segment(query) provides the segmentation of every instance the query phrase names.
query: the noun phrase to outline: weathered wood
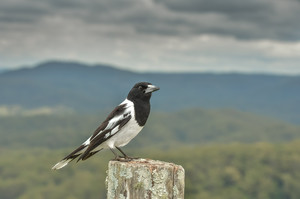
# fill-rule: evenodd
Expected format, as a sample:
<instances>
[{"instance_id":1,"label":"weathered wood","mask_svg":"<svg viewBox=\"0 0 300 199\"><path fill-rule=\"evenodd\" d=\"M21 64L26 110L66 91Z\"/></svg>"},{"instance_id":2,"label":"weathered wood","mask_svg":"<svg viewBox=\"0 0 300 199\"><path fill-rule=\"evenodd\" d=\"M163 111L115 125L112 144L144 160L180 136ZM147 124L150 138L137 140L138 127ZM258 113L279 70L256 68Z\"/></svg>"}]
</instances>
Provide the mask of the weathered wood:
<instances>
[{"instance_id":1,"label":"weathered wood","mask_svg":"<svg viewBox=\"0 0 300 199\"><path fill-rule=\"evenodd\" d=\"M138 159L128 162L110 161L106 179L107 189L107 199L159 199L157 198L166 199L184 199L184 170L182 166L171 163L146 159Z\"/></svg>"}]
</instances>

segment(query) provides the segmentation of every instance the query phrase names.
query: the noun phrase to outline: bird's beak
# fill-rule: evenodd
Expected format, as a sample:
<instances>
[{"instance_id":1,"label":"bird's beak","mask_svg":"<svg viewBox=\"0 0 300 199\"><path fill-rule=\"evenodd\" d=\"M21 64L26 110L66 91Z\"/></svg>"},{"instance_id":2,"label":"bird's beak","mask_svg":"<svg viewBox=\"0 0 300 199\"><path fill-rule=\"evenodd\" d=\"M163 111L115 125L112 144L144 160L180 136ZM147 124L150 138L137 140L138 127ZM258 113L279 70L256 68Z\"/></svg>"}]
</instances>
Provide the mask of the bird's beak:
<instances>
[{"instance_id":1,"label":"bird's beak","mask_svg":"<svg viewBox=\"0 0 300 199\"><path fill-rule=\"evenodd\" d=\"M159 90L160 88L156 86L152 85L148 85L147 90L146 88L145 93L149 93Z\"/></svg>"}]
</instances>

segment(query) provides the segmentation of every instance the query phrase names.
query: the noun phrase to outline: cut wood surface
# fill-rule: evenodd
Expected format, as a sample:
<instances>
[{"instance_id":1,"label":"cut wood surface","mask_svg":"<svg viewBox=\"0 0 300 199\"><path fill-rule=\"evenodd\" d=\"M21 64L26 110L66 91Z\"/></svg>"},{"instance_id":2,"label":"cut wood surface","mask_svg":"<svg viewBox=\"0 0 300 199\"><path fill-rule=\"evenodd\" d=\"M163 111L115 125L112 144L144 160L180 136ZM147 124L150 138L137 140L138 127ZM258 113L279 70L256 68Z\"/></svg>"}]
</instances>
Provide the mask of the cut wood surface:
<instances>
[{"instance_id":1,"label":"cut wood surface","mask_svg":"<svg viewBox=\"0 0 300 199\"><path fill-rule=\"evenodd\" d=\"M107 199L156 199L160 198L165 199L184 199L184 170L182 166L171 163L161 161L146 159L137 159L132 161L127 162L115 161L110 161L106 180L107 188Z\"/></svg>"}]
</instances>

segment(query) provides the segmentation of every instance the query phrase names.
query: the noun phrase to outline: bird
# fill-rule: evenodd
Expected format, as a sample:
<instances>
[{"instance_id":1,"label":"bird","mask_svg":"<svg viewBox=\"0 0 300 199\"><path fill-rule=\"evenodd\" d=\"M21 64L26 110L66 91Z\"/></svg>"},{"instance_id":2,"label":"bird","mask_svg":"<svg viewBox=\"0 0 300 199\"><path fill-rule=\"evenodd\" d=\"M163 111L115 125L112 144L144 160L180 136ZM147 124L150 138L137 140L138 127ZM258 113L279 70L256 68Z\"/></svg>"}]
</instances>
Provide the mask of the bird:
<instances>
[{"instance_id":1,"label":"bird","mask_svg":"<svg viewBox=\"0 0 300 199\"><path fill-rule=\"evenodd\" d=\"M127 156L120 148L126 145L142 130L145 125L147 120L150 113L150 100L152 93L160 89L160 88L148 82L139 82L134 85L128 94L125 100L113 109L113 110L88 139L76 149L53 166L52 169L56 170L60 169L64 167L73 160L77 158L77 162L80 161L84 161L103 149L110 149L115 156L114 160L123 161L129 161L135 158ZM123 156L120 156L113 150L116 149L121 152Z\"/></svg>"}]
</instances>

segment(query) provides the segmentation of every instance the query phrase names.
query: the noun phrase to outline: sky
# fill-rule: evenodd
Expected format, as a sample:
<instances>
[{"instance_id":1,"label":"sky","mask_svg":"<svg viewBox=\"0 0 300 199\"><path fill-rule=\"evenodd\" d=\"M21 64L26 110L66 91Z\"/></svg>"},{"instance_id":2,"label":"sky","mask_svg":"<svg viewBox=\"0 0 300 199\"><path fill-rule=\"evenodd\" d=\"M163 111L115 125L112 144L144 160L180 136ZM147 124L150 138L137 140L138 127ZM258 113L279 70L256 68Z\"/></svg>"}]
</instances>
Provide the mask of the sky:
<instances>
[{"instance_id":1,"label":"sky","mask_svg":"<svg viewBox=\"0 0 300 199\"><path fill-rule=\"evenodd\" d=\"M0 68L16 68L26 66L33 66L41 62L52 60L77 61L89 64L103 63L117 66L124 69L140 71L179 71L263 73L300 74L300 0L83 0L0 0Z\"/></svg>"}]
</instances>

